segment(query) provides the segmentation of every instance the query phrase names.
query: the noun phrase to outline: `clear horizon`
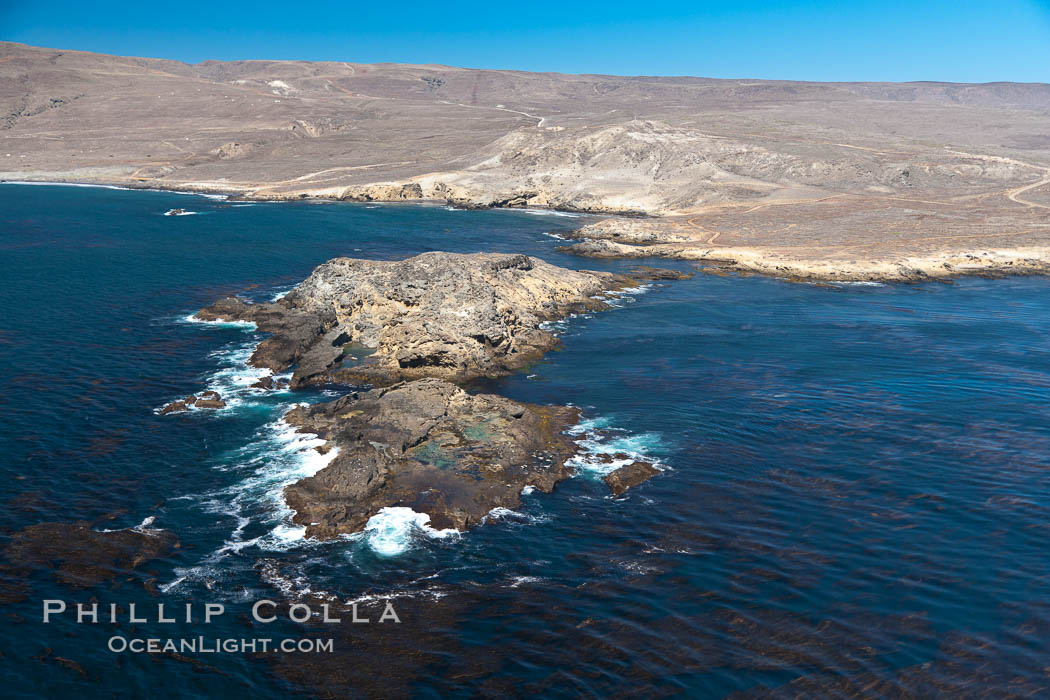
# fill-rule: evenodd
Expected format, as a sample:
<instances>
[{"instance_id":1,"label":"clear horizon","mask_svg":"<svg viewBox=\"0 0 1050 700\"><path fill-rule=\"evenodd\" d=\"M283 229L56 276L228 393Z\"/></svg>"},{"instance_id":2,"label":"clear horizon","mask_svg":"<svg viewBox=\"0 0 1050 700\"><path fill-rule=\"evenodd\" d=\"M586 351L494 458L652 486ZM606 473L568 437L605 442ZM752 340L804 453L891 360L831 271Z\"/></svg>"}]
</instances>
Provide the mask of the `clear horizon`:
<instances>
[{"instance_id":1,"label":"clear horizon","mask_svg":"<svg viewBox=\"0 0 1050 700\"><path fill-rule=\"evenodd\" d=\"M294 60L442 64L456 67L571 73L825 81L1050 82L1050 0L1011 0L960 4L936 0L918 6L904 2L856 2L844 8L830 2L676 2L639 8L615 3L570 2L544 14L543 8L496 7L468 0L452 10L404 7L392 17L385 8L352 6L345 3L313 3L308 13L287 14L287 5L260 1L248 9L193 1L180 4L178 13L121 1L98 7L60 0L43 6L0 5L0 39L59 49L178 60L193 64L206 60Z\"/></svg>"}]
</instances>

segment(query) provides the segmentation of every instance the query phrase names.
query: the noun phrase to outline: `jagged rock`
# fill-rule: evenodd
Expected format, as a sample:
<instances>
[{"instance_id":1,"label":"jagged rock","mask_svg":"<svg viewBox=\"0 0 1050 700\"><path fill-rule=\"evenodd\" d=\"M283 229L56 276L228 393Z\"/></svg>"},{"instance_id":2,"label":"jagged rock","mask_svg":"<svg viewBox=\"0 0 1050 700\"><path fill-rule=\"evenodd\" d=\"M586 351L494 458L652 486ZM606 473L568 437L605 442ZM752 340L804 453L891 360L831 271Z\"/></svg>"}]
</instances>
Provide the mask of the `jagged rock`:
<instances>
[{"instance_id":1,"label":"jagged rock","mask_svg":"<svg viewBox=\"0 0 1050 700\"><path fill-rule=\"evenodd\" d=\"M274 334L261 342L249 360L253 366L268 368L277 371L284 371L298 362L303 354L322 334L336 324L334 311L311 313L304 313L292 307L283 299L278 302L253 304L231 296L199 311L196 317L208 321L247 321L255 323L258 329Z\"/></svg>"},{"instance_id":2,"label":"jagged rock","mask_svg":"<svg viewBox=\"0 0 1050 700\"><path fill-rule=\"evenodd\" d=\"M270 390L286 388L289 382L285 379L276 379L272 376L268 375L261 378L250 386L257 388Z\"/></svg>"},{"instance_id":3,"label":"jagged rock","mask_svg":"<svg viewBox=\"0 0 1050 700\"><path fill-rule=\"evenodd\" d=\"M185 401L174 401L164 406L161 411L161 415L166 415L171 413L187 411L189 407Z\"/></svg>"},{"instance_id":4,"label":"jagged rock","mask_svg":"<svg viewBox=\"0 0 1050 700\"><path fill-rule=\"evenodd\" d=\"M630 257L636 253L638 247L610 240L600 239L587 239L582 241L565 246L558 246L557 251L586 257L603 258L609 258Z\"/></svg>"},{"instance_id":5,"label":"jagged rock","mask_svg":"<svg viewBox=\"0 0 1050 700\"><path fill-rule=\"evenodd\" d=\"M641 278L656 281L678 281L692 278L696 274L693 272L687 272L679 270L662 268L655 268L647 266L640 266L633 269L633 273Z\"/></svg>"},{"instance_id":6,"label":"jagged rock","mask_svg":"<svg viewBox=\"0 0 1050 700\"><path fill-rule=\"evenodd\" d=\"M227 405L219 393L213 390L203 391L200 395L190 395L184 399L171 402L161 409L161 415L166 415L171 413L189 411L191 407L196 408L209 408L214 409L223 408Z\"/></svg>"},{"instance_id":7,"label":"jagged rock","mask_svg":"<svg viewBox=\"0 0 1050 700\"><path fill-rule=\"evenodd\" d=\"M295 367L291 387L327 382L387 384L400 380L432 376L455 381L507 373L535 361L559 342L540 325L578 311L606 309L600 293L653 278L647 273L629 275L569 270L523 255L481 253L469 255L434 252L399 261L378 261L338 258L321 265L303 283L276 303L251 304L231 297L198 312L203 320L242 320L255 322L259 329L274 334L262 342L251 358L252 365L283 371ZM350 343L375 349L362 363L343 367Z\"/></svg>"},{"instance_id":8,"label":"jagged rock","mask_svg":"<svg viewBox=\"0 0 1050 700\"><path fill-rule=\"evenodd\" d=\"M5 550L6 557L14 566L22 568L40 568L52 570L59 581L75 587L88 587L124 574L146 562L166 555L178 545L178 538L168 530L137 528L109 531L96 531L84 524L50 522L30 526L14 534Z\"/></svg>"},{"instance_id":9,"label":"jagged rock","mask_svg":"<svg viewBox=\"0 0 1050 700\"><path fill-rule=\"evenodd\" d=\"M660 473L660 471L650 463L639 461L620 467L604 477L603 481L608 485L614 497L618 497L631 488Z\"/></svg>"},{"instance_id":10,"label":"jagged rock","mask_svg":"<svg viewBox=\"0 0 1050 700\"><path fill-rule=\"evenodd\" d=\"M579 448L563 431L578 421L578 410L570 407L524 405L496 395L470 395L453 384L437 379L422 379L344 397L333 402L294 409L284 419L306 432L316 433L340 449L335 459L321 471L286 488L284 497L296 513L293 521L307 527L307 536L324 539L360 530L371 516L386 506L405 506L430 515L432 527L465 529L479 523L495 507L516 508L526 484L548 493L572 472L564 464Z\"/></svg>"}]
</instances>

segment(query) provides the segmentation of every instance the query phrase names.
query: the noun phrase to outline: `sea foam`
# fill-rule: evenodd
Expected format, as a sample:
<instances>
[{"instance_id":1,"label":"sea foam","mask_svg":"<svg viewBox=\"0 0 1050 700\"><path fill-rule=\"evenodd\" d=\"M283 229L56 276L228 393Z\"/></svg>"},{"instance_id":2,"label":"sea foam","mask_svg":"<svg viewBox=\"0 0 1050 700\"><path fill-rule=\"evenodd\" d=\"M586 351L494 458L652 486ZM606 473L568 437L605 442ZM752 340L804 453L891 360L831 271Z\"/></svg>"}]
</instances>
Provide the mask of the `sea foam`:
<instances>
[{"instance_id":1,"label":"sea foam","mask_svg":"<svg viewBox=\"0 0 1050 700\"><path fill-rule=\"evenodd\" d=\"M203 327L222 328L235 328L249 331L253 331L257 330L257 324L251 321L225 320L221 319L211 320L206 320L198 318L195 312L188 315L178 318L181 323L199 324Z\"/></svg>"},{"instance_id":2,"label":"sea foam","mask_svg":"<svg viewBox=\"0 0 1050 700\"><path fill-rule=\"evenodd\" d=\"M430 515L416 512L409 507L386 507L370 518L364 529L364 540L375 553L384 557L390 557L402 554L411 548L414 539L423 536L440 539L459 536L460 532L455 529L436 530L429 525Z\"/></svg>"},{"instance_id":3,"label":"sea foam","mask_svg":"<svg viewBox=\"0 0 1050 700\"><path fill-rule=\"evenodd\" d=\"M651 432L632 434L624 429L613 426L609 418L599 417L585 420L567 430L566 433L573 437L581 450L578 454L568 460L566 464L575 468L582 473L603 477L621 467L637 461L647 462L659 469L665 469L666 465L659 459L668 451L659 433Z\"/></svg>"}]
</instances>

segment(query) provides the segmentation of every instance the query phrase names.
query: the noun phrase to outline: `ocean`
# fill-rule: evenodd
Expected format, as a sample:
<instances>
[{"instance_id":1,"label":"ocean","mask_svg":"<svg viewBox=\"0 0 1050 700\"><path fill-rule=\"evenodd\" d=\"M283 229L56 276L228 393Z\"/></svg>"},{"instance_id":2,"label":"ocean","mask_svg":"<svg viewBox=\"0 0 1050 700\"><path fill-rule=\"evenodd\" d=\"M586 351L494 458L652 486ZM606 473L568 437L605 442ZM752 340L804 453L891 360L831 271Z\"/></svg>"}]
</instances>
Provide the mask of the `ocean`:
<instances>
[{"instance_id":1,"label":"ocean","mask_svg":"<svg viewBox=\"0 0 1050 700\"><path fill-rule=\"evenodd\" d=\"M689 270L685 262L591 260L555 250L587 216L527 211L457 211L442 206L300 202L250 203L188 194L81 187L0 184L0 411L0 548L26 525L83 521L95 529L170 529L181 541L174 552L91 588L71 589L44 566L25 574L1 557L4 608L0 647L7 697L366 696L448 697L505 694L738 697L867 694L1038 695L1046 692L1050 620L1050 279L960 279L951 284L800 284L765 278L698 274L690 280L652 283L620 297L612 309L555 323L564 346L519 374L470 386L528 402L579 406L585 419L571 431L585 448L574 477L551 494L530 493L519 510L492 512L486 525L464 533L432 531L411 511L386 511L357 536L326 544L304 540L281 496L281 488L325 466L312 436L297 434L280 419L293 404L333 399L341 388L269 393L250 387L260 373L245 364L260 335L248 324L199 323L190 318L197 309L229 294L272 300L335 255L390 260L434 250L522 252L565 267L622 271L640 263ZM331 652L151 654L109 650L117 635L127 638L332 638ZM227 611L210 623L79 623L70 613L42 623L43 600L139 606L139 611L222 603ZM316 613L318 600L358 600L368 625L252 621L254 600L295 601L305 596ZM610 467L600 456L621 452L658 464L664 472L616 500L600 480ZM208 387L230 400L226 409L160 416L160 406ZM378 621L388 600L401 622Z\"/></svg>"}]
</instances>

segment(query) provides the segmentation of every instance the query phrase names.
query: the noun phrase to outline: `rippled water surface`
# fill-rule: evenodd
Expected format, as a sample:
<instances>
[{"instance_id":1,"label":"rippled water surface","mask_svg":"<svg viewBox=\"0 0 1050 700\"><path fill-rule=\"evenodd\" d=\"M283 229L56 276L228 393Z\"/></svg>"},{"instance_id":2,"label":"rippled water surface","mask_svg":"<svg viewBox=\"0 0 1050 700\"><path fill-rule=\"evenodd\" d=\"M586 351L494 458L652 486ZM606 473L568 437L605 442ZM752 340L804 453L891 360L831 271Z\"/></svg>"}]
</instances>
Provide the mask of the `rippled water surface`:
<instances>
[{"instance_id":1,"label":"rippled water surface","mask_svg":"<svg viewBox=\"0 0 1050 700\"><path fill-rule=\"evenodd\" d=\"M461 212L440 207L295 203L241 204L191 195L5 184L0 187L0 383L0 525L5 535L38 522L83 520L102 530L137 526L147 518L181 538L175 553L98 588L72 591L39 570L4 607L0 658L8 696L110 696L117 688L152 697L211 695L282 697L291 692L344 696L517 694L862 695L1046 695L1049 645L1050 282L1040 278L919 285L819 286L699 274L693 280L657 284L622 298L614 309L557 324L565 347L519 375L476 386L528 402L578 404L587 418L574 432L587 448L575 477L551 495L528 494L519 512L495 512L487 525L465 534L427 532L410 512L387 512L358 537L327 544L307 543L290 523L280 488L324 466L310 436L297 435L279 420L293 402L324 400L325 392L266 393L249 388L258 373L243 364L259 336L248 326L190 323L190 313L225 294L272 299L332 256L399 258L430 250L523 252L569 267L625 269L628 263L579 259L556 252L557 237L582 223L579 218L523 212ZM130 655L106 651L110 636L316 637L316 628L282 621L252 628L249 601L308 593L361 601L374 623L339 626L333 654ZM229 612L211 625L78 625L71 619L39 623L44 598L124 604L226 602ZM666 471L621 499L609 499L597 453L620 450L659 462ZM160 417L158 406L209 386L232 398L226 410ZM385 599L393 600L403 624L375 624ZM164 217L175 206L196 215Z\"/></svg>"}]
</instances>

